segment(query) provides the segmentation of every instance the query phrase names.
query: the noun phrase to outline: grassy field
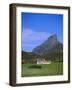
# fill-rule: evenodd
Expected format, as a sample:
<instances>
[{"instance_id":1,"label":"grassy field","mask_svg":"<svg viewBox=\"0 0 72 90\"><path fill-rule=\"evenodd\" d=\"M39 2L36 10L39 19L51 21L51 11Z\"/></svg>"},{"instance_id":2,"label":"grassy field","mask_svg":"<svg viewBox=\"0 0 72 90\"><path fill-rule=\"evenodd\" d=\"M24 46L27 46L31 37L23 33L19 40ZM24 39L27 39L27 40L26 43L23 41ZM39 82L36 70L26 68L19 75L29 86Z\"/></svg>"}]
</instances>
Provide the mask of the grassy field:
<instances>
[{"instance_id":1,"label":"grassy field","mask_svg":"<svg viewBox=\"0 0 72 90\"><path fill-rule=\"evenodd\" d=\"M42 64L38 65L42 67L40 68L29 68L30 66L35 65L37 64L22 64L22 66L21 73L22 71L21 75L22 77L35 76L45 76L58 75L62 75L63 73L63 63L61 62L55 62L57 63L46 64Z\"/></svg>"}]
</instances>

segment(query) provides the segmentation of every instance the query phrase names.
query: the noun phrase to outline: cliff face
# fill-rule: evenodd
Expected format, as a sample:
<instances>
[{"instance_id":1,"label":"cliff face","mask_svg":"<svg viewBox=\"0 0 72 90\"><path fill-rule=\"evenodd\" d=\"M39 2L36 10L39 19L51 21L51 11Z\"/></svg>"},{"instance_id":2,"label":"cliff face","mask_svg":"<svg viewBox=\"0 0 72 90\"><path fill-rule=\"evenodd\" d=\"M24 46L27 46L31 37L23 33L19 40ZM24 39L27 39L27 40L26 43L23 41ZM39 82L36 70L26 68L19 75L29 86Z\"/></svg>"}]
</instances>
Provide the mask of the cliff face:
<instances>
[{"instance_id":1,"label":"cliff face","mask_svg":"<svg viewBox=\"0 0 72 90\"><path fill-rule=\"evenodd\" d=\"M49 37L45 42L38 46L34 48L32 52L39 55L42 55L54 52L62 52L63 50L63 46L58 40L56 35L53 35Z\"/></svg>"}]
</instances>

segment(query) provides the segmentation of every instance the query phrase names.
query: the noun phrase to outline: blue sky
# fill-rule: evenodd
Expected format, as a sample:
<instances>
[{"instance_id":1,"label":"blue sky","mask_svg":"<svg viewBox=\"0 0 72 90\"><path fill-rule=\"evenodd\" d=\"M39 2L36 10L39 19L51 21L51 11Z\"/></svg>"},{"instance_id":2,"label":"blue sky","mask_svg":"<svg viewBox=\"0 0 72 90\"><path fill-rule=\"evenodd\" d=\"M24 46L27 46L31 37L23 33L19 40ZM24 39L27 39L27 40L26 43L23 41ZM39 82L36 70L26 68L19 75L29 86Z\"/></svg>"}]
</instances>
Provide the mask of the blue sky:
<instances>
[{"instance_id":1,"label":"blue sky","mask_svg":"<svg viewBox=\"0 0 72 90\"><path fill-rule=\"evenodd\" d=\"M57 35L58 40L62 43L63 43L63 15L59 14L46 14L32 13L26 13L22 12L21 15L21 26L22 24L21 29L22 29L21 38L21 50L28 51L26 52L31 52L33 48L34 48L42 43L50 36L54 34Z\"/></svg>"}]
</instances>

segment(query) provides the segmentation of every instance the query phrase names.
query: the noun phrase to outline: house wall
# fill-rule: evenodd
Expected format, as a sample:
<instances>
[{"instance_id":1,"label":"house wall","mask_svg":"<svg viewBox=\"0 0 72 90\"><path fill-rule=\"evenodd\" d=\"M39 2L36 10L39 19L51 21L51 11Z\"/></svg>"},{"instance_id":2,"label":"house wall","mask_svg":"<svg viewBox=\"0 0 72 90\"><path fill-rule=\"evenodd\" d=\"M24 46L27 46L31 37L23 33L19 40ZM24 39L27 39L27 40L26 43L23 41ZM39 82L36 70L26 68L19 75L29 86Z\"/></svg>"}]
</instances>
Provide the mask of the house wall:
<instances>
[{"instance_id":1,"label":"house wall","mask_svg":"<svg viewBox=\"0 0 72 90\"><path fill-rule=\"evenodd\" d=\"M51 61L48 61L44 59L37 59L37 64L51 64Z\"/></svg>"}]
</instances>

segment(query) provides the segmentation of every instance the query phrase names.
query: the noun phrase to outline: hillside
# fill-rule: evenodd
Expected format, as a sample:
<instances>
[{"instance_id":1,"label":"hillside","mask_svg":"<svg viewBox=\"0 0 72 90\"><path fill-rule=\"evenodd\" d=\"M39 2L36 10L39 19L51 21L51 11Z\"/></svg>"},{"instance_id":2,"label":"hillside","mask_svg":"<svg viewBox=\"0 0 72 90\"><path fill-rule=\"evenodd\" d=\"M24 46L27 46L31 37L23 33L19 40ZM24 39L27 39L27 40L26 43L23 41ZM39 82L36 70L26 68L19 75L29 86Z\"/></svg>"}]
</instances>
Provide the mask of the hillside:
<instances>
[{"instance_id":1,"label":"hillside","mask_svg":"<svg viewBox=\"0 0 72 90\"><path fill-rule=\"evenodd\" d=\"M63 46L58 40L56 35L53 35L49 37L45 42L38 46L34 48L32 52L39 55L44 55L50 53L51 53L55 52L53 53L58 52L62 52L63 50Z\"/></svg>"},{"instance_id":2,"label":"hillside","mask_svg":"<svg viewBox=\"0 0 72 90\"><path fill-rule=\"evenodd\" d=\"M63 44L59 42L56 35L53 35L51 36L45 41L40 45L36 47L31 51L33 52L28 52L22 51L22 60L26 60L31 61L29 60L33 61L36 61L37 58L45 58L46 60L57 61L63 61Z\"/></svg>"}]
</instances>

